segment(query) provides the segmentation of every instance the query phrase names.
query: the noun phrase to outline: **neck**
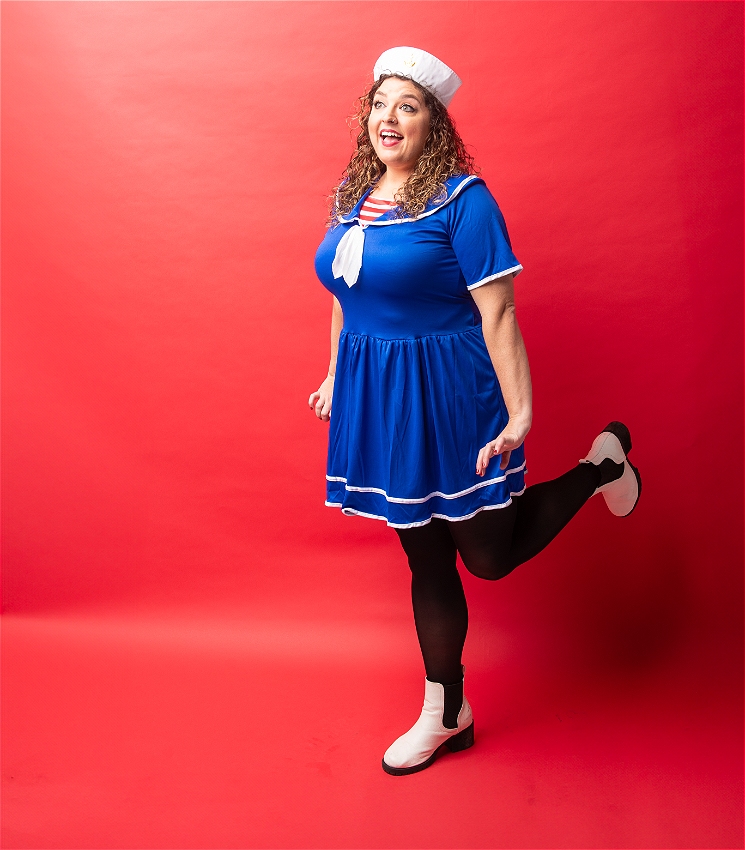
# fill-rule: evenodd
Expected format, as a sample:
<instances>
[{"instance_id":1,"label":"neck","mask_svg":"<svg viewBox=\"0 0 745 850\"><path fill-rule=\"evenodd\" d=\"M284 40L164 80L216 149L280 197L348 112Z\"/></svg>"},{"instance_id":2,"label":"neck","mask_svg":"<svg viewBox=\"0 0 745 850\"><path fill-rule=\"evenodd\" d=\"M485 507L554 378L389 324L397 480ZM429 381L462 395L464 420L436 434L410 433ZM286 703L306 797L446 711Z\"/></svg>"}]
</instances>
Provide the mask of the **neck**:
<instances>
[{"instance_id":1,"label":"neck","mask_svg":"<svg viewBox=\"0 0 745 850\"><path fill-rule=\"evenodd\" d=\"M404 185L414 169L399 169L389 166L379 180L377 186L378 191L393 198L398 190Z\"/></svg>"}]
</instances>

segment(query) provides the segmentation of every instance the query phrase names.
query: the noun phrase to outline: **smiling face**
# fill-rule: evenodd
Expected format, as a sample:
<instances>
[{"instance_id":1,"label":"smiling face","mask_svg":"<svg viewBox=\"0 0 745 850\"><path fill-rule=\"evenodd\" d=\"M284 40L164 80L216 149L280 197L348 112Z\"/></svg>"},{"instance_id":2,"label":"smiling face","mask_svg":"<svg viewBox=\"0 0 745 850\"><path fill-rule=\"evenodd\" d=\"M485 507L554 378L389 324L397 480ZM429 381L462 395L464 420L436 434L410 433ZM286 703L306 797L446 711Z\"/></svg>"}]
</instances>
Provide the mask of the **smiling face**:
<instances>
[{"instance_id":1,"label":"smiling face","mask_svg":"<svg viewBox=\"0 0 745 850\"><path fill-rule=\"evenodd\" d=\"M390 171L409 172L413 171L423 151L430 129L430 111L426 105L421 91L412 82L395 77L386 78L375 93L368 121L368 133L376 155Z\"/></svg>"}]
</instances>

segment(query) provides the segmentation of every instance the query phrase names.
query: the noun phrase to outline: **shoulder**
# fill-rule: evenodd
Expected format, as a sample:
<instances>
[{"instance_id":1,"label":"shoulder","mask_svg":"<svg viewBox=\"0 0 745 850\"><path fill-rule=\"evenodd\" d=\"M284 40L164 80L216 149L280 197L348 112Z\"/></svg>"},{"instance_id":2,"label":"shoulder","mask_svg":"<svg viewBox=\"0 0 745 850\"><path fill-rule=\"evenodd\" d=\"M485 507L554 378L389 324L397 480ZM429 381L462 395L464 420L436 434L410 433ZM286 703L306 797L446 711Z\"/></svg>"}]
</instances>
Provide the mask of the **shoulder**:
<instances>
[{"instance_id":1,"label":"shoulder","mask_svg":"<svg viewBox=\"0 0 745 850\"><path fill-rule=\"evenodd\" d=\"M463 175L455 178L450 178L447 182L454 181L452 187L448 193L450 199L458 206L486 204L490 205L497 204L484 179L477 175Z\"/></svg>"},{"instance_id":2,"label":"shoulder","mask_svg":"<svg viewBox=\"0 0 745 850\"><path fill-rule=\"evenodd\" d=\"M455 207L463 206L463 198L469 198L468 204L477 201L484 191L489 198L491 196L482 178L477 175L468 174L452 175L444 181L443 190L429 201L425 210L417 219L427 218L435 213L447 212L449 218Z\"/></svg>"},{"instance_id":3,"label":"shoulder","mask_svg":"<svg viewBox=\"0 0 745 850\"><path fill-rule=\"evenodd\" d=\"M469 226L473 224L475 220L483 221L485 219L501 218L502 214L495 199L483 178L475 175L470 175L461 179L451 192L447 211L449 224L453 226L465 225Z\"/></svg>"}]
</instances>

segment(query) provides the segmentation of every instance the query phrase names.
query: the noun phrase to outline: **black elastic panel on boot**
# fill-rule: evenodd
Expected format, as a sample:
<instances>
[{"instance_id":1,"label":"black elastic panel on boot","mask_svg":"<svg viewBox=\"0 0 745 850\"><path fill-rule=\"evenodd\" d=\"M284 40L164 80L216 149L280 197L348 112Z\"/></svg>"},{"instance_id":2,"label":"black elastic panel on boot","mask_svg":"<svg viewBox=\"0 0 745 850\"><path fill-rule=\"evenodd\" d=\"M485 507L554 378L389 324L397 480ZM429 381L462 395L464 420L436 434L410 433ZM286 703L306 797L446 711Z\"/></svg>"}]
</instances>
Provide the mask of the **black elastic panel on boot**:
<instances>
[{"instance_id":1,"label":"black elastic panel on boot","mask_svg":"<svg viewBox=\"0 0 745 850\"><path fill-rule=\"evenodd\" d=\"M463 703L463 681L443 686L444 690L444 695L443 726L450 729L457 728L457 719Z\"/></svg>"},{"instance_id":2,"label":"black elastic panel on boot","mask_svg":"<svg viewBox=\"0 0 745 850\"><path fill-rule=\"evenodd\" d=\"M618 479L623 475L624 469L624 463L616 463L610 458L606 458L597 466L601 473L600 486Z\"/></svg>"}]
</instances>

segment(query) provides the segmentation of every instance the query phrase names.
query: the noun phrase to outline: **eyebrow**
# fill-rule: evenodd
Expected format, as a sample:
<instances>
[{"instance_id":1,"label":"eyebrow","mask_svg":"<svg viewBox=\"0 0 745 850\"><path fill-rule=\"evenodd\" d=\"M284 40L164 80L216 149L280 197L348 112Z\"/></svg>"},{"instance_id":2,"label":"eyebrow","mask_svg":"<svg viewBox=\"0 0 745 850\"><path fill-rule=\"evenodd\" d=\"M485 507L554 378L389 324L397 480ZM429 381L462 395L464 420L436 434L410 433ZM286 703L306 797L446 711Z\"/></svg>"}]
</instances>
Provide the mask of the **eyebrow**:
<instances>
[{"instance_id":1,"label":"eyebrow","mask_svg":"<svg viewBox=\"0 0 745 850\"><path fill-rule=\"evenodd\" d=\"M412 93L413 94L407 94L401 95L401 99L407 98L415 100L420 106L422 102L417 95ZM383 97L390 97L390 95L386 95L385 93L378 90L375 95L376 98L379 95Z\"/></svg>"}]
</instances>

